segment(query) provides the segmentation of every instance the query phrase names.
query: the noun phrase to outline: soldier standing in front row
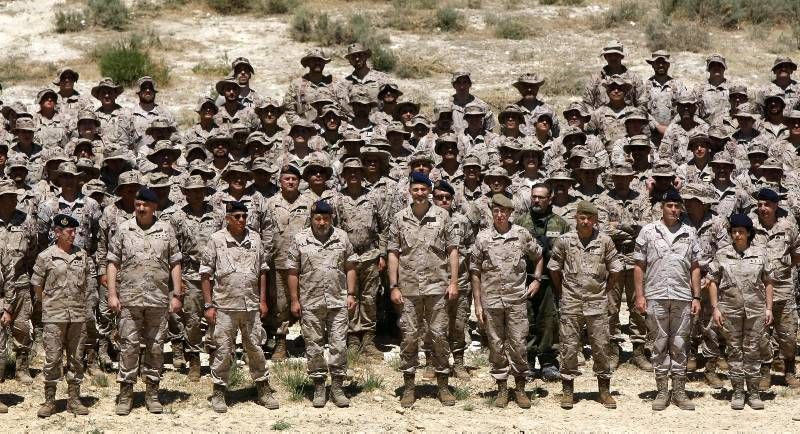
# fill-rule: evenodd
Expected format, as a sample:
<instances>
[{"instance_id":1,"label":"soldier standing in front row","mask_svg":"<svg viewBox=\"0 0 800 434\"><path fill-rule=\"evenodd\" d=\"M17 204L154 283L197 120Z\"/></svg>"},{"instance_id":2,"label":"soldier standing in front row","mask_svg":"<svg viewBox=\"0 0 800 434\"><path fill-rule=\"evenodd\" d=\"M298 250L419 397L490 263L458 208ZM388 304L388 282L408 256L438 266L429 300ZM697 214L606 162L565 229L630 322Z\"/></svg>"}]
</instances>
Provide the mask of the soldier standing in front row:
<instances>
[{"instance_id":1,"label":"soldier standing in front row","mask_svg":"<svg viewBox=\"0 0 800 434\"><path fill-rule=\"evenodd\" d=\"M331 396L336 407L349 407L349 402L342 387L347 367L346 343L348 328L348 312L356 309L356 298L358 256L355 252L346 232L331 225L333 209L324 199L313 203L310 212L311 226L294 235L287 255L288 277L287 281L291 302L291 313L300 319L302 332L306 342L306 353L309 376L314 380L314 390L313 407L323 408L327 402L325 382L329 370L331 377ZM329 349L327 365L324 350L326 343Z\"/></svg>"},{"instance_id":2,"label":"soldier standing in front row","mask_svg":"<svg viewBox=\"0 0 800 434\"><path fill-rule=\"evenodd\" d=\"M211 363L211 376L214 384L211 405L216 413L226 413L225 393L229 380L232 363L236 363L235 350L237 332L241 334L243 347L246 352L250 374L257 387L258 403L269 409L276 409L280 406L273 396L268 381L269 374L264 355L260 347L264 333L261 324L261 318L266 316L268 309L266 296L267 284L268 258L262 246L260 234L247 227L248 209L242 202L233 201L226 204L226 228L212 234L203 253L199 271L204 302L204 315L211 328L209 332L216 346Z\"/></svg>"},{"instance_id":3,"label":"soldier standing in front row","mask_svg":"<svg viewBox=\"0 0 800 434\"><path fill-rule=\"evenodd\" d=\"M37 297L42 302L43 336L43 345L45 353L44 377L45 401L37 413L37 417L48 417L55 412L55 397L57 384L66 373L69 397L67 403L67 410L77 415L87 415L89 410L80 402L80 385L83 379L83 342L86 337L86 305L88 281L93 263L87 252L74 244L76 229L80 226L76 218L63 214L57 214L52 221L55 234L55 243L38 255L33 270L31 282ZM65 351L67 360L66 369L61 369Z\"/></svg>"},{"instance_id":4,"label":"soldier standing in front row","mask_svg":"<svg viewBox=\"0 0 800 434\"><path fill-rule=\"evenodd\" d=\"M510 223L509 219L514 209L513 201L499 192L492 196L491 205L493 217L493 226L479 231L470 255L470 271L475 311L479 323L485 327L490 351L491 374L497 382L498 392L494 406L505 407L508 402L507 379L510 373L515 377L515 399L519 408L530 408L531 402L525 392L525 385L529 370L526 354L526 338L528 331L527 302L539 289L541 279L535 279L527 286L526 259L535 264L535 275L541 275L543 267L542 249L532 235L524 228Z\"/></svg>"},{"instance_id":5,"label":"soldier standing in front row","mask_svg":"<svg viewBox=\"0 0 800 434\"><path fill-rule=\"evenodd\" d=\"M588 332L594 363L593 370L598 379L599 401L605 408L616 409L616 403L610 392L610 382L612 371L609 354L610 335L608 309L608 291L614 287L619 273L624 268L611 238L597 229L598 208L590 202L581 200L576 206L576 228L556 240L548 266L555 290L560 299L560 347L562 359L561 371L563 392L560 406L566 409L573 408L574 378L579 372L577 355L581 348L581 335L585 325Z\"/></svg>"}]
</instances>

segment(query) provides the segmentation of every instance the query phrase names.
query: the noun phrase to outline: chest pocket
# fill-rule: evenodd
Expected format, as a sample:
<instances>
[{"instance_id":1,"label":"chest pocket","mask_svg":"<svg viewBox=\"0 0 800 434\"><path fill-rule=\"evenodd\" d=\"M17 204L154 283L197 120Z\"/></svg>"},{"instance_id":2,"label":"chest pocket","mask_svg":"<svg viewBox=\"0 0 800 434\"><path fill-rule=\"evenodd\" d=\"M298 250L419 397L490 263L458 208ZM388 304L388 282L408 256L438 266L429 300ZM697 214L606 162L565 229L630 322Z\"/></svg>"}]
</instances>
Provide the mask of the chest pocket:
<instances>
[{"instance_id":1,"label":"chest pocket","mask_svg":"<svg viewBox=\"0 0 800 434\"><path fill-rule=\"evenodd\" d=\"M308 245L301 247L302 257L306 259L305 263L301 265L304 270L323 270L328 271L341 269L341 263L344 250L344 246L341 242L337 241L329 244L324 247L317 245Z\"/></svg>"},{"instance_id":2,"label":"chest pocket","mask_svg":"<svg viewBox=\"0 0 800 434\"><path fill-rule=\"evenodd\" d=\"M496 268L502 268L511 271L519 271L520 268L520 261L522 257L522 251L519 241L514 240L496 244L488 249L488 255L493 267ZM524 263L521 267L524 271Z\"/></svg>"},{"instance_id":3,"label":"chest pocket","mask_svg":"<svg viewBox=\"0 0 800 434\"><path fill-rule=\"evenodd\" d=\"M132 260L134 264L141 264L147 267L154 268L168 267L168 258L166 252L168 244L168 234L162 230L152 232L141 237L137 242L135 246L127 246L126 248L136 249L132 252Z\"/></svg>"},{"instance_id":4,"label":"chest pocket","mask_svg":"<svg viewBox=\"0 0 800 434\"><path fill-rule=\"evenodd\" d=\"M5 233L3 241L10 256L16 259L21 258L28 249L28 242L25 236L25 233L21 227L15 226L9 228Z\"/></svg>"},{"instance_id":5,"label":"chest pocket","mask_svg":"<svg viewBox=\"0 0 800 434\"><path fill-rule=\"evenodd\" d=\"M239 272L250 273L253 271L247 268L255 263L257 253L255 248L248 242L246 246L237 246L233 245L222 248L218 248L218 251L223 251L224 253L220 255L220 262L216 271L219 276L222 277Z\"/></svg>"}]
</instances>

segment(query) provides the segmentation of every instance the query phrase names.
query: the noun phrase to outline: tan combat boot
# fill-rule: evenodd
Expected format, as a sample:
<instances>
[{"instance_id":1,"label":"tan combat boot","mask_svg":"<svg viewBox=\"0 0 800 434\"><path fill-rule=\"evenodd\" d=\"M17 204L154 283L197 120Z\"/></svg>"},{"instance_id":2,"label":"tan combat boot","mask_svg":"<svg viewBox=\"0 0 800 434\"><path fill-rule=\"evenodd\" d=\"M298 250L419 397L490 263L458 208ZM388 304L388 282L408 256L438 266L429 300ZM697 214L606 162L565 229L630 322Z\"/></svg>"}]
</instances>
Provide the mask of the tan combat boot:
<instances>
[{"instance_id":1,"label":"tan combat boot","mask_svg":"<svg viewBox=\"0 0 800 434\"><path fill-rule=\"evenodd\" d=\"M423 380L432 380L436 377L436 373L432 363L432 357L433 357L431 352L425 352L425 368L423 374Z\"/></svg>"},{"instance_id":2,"label":"tan combat boot","mask_svg":"<svg viewBox=\"0 0 800 434\"><path fill-rule=\"evenodd\" d=\"M6 364L7 362L5 354L5 349L0 349L0 383L5 382Z\"/></svg>"},{"instance_id":3,"label":"tan combat boot","mask_svg":"<svg viewBox=\"0 0 800 434\"><path fill-rule=\"evenodd\" d=\"M89 410L82 403L80 399L80 384L68 384L68 390L67 411L68 411L76 415L89 415Z\"/></svg>"},{"instance_id":4,"label":"tan combat boot","mask_svg":"<svg viewBox=\"0 0 800 434\"><path fill-rule=\"evenodd\" d=\"M36 413L39 418L46 418L51 416L55 411L55 404L56 384L45 384L45 401Z\"/></svg>"},{"instance_id":5,"label":"tan combat boot","mask_svg":"<svg viewBox=\"0 0 800 434\"><path fill-rule=\"evenodd\" d=\"M730 404L731 408L735 410L743 410L745 405L745 401L744 378L738 377L731 377L731 381L733 389L732 396Z\"/></svg>"},{"instance_id":6,"label":"tan combat boot","mask_svg":"<svg viewBox=\"0 0 800 434\"><path fill-rule=\"evenodd\" d=\"M671 399L673 403L683 410L695 410L695 405L686 394L685 390L686 378L685 376L673 376L672 381L672 395Z\"/></svg>"},{"instance_id":7,"label":"tan combat boot","mask_svg":"<svg viewBox=\"0 0 800 434\"><path fill-rule=\"evenodd\" d=\"M666 375L662 376L656 375L657 394L651 405L653 411L661 411L665 410L670 400L668 378Z\"/></svg>"},{"instance_id":8,"label":"tan combat boot","mask_svg":"<svg viewBox=\"0 0 800 434\"><path fill-rule=\"evenodd\" d=\"M379 350L375 344L375 330L368 330L363 333L362 339L362 345L361 350L362 354L368 357L380 360L383 360L384 356L383 352Z\"/></svg>"},{"instance_id":9,"label":"tan combat boot","mask_svg":"<svg viewBox=\"0 0 800 434\"><path fill-rule=\"evenodd\" d=\"M163 407L159 400L158 396L159 388L159 382L146 381L145 401L145 405L147 409L150 413L159 414L163 412Z\"/></svg>"},{"instance_id":10,"label":"tan combat boot","mask_svg":"<svg viewBox=\"0 0 800 434\"><path fill-rule=\"evenodd\" d=\"M717 358L707 358L705 365L705 371L704 375L706 383L713 389L723 389L723 384L716 372L717 364Z\"/></svg>"},{"instance_id":11,"label":"tan combat boot","mask_svg":"<svg viewBox=\"0 0 800 434\"><path fill-rule=\"evenodd\" d=\"M599 397L599 401L605 408L612 409L616 409L617 407L616 402L613 398L610 391L610 379L606 378L598 378Z\"/></svg>"},{"instance_id":12,"label":"tan combat boot","mask_svg":"<svg viewBox=\"0 0 800 434\"><path fill-rule=\"evenodd\" d=\"M359 353L361 350L361 343L358 334L353 332L347 334L346 342L347 346L347 351L350 351L352 353Z\"/></svg>"},{"instance_id":13,"label":"tan combat boot","mask_svg":"<svg viewBox=\"0 0 800 434\"><path fill-rule=\"evenodd\" d=\"M258 397L258 403L268 409L274 410L279 408L279 404L277 400L273 395L273 391L269 384L267 380L256 382L256 385Z\"/></svg>"},{"instance_id":14,"label":"tan combat boot","mask_svg":"<svg viewBox=\"0 0 800 434\"><path fill-rule=\"evenodd\" d=\"M760 391L769 391L771 384L771 365L766 363L761 365L759 382L758 383L758 387Z\"/></svg>"},{"instance_id":15,"label":"tan combat boot","mask_svg":"<svg viewBox=\"0 0 800 434\"><path fill-rule=\"evenodd\" d=\"M275 362L287 360L286 335L280 335L275 337L276 342L274 350L270 359Z\"/></svg>"},{"instance_id":16,"label":"tan combat boot","mask_svg":"<svg viewBox=\"0 0 800 434\"><path fill-rule=\"evenodd\" d=\"M453 362L453 374L457 379L466 381L472 379L469 373L466 369L464 365L464 352L453 353L454 364Z\"/></svg>"},{"instance_id":17,"label":"tan combat boot","mask_svg":"<svg viewBox=\"0 0 800 434\"><path fill-rule=\"evenodd\" d=\"M785 382L788 387L792 389L800 388L800 379L799 381L796 375L795 359L793 358L786 359L784 364L785 368Z\"/></svg>"},{"instance_id":18,"label":"tan combat boot","mask_svg":"<svg viewBox=\"0 0 800 434\"><path fill-rule=\"evenodd\" d=\"M212 393L211 402L212 409L217 413L226 413L228 409L225 398L226 388L224 385L214 384Z\"/></svg>"},{"instance_id":19,"label":"tan combat boot","mask_svg":"<svg viewBox=\"0 0 800 434\"><path fill-rule=\"evenodd\" d=\"M436 374L438 389L438 397L443 406L453 406L455 403L455 398L451 392L449 388L449 378L447 374Z\"/></svg>"},{"instance_id":20,"label":"tan combat boot","mask_svg":"<svg viewBox=\"0 0 800 434\"><path fill-rule=\"evenodd\" d=\"M331 396L332 400L336 406L341 408L345 407L349 407L350 403L349 399L347 398L343 389L343 376L332 376L331 383Z\"/></svg>"},{"instance_id":21,"label":"tan combat boot","mask_svg":"<svg viewBox=\"0 0 800 434\"><path fill-rule=\"evenodd\" d=\"M120 390L117 403L115 410L115 414L120 415L126 415L130 414L132 408L133 402L133 384L127 383L120 383Z\"/></svg>"},{"instance_id":22,"label":"tan combat boot","mask_svg":"<svg viewBox=\"0 0 800 434\"><path fill-rule=\"evenodd\" d=\"M97 361L97 351L93 348L88 348L86 351L86 373L89 375L94 376L103 375L99 365Z\"/></svg>"},{"instance_id":23,"label":"tan combat boot","mask_svg":"<svg viewBox=\"0 0 800 434\"><path fill-rule=\"evenodd\" d=\"M200 357L199 353L187 353L187 357L189 366L188 377L189 381L194 382L199 382L201 377L201 364Z\"/></svg>"},{"instance_id":24,"label":"tan combat boot","mask_svg":"<svg viewBox=\"0 0 800 434\"><path fill-rule=\"evenodd\" d=\"M325 382L325 378L314 378L314 392L312 404L314 408L323 408L327 401Z\"/></svg>"},{"instance_id":25,"label":"tan combat boot","mask_svg":"<svg viewBox=\"0 0 800 434\"><path fill-rule=\"evenodd\" d=\"M497 380L497 395L495 401L495 406L501 408L505 408L508 403L508 395L507 380Z\"/></svg>"},{"instance_id":26,"label":"tan combat boot","mask_svg":"<svg viewBox=\"0 0 800 434\"><path fill-rule=\"evenodd\" d=\"M574 397L574 381L570 380L562 379L562 394L561 398L560 403L561 408L566 409L572 409L574 404L573 405Z\"/></svg>"},{"instance_id":27,"label":"tan combat boot","mask_svg":"<svg viewBox=\"0 0 800 434\"><path fill-rule=\"evenodd\" d=\"M16 357L16 380L25 385L29 385L33 384L33 379L30 374L29 363L29 353L26 351L18 351Z\"/></svg>"},{"instance_id":28,"label":"tan combat boot","mask_svg":"<svg viewBox=\"0 0 800 434\"><path fill-rule=\"evenodd\" d=\"M107 337L102 337L99 339L98 354L100 368L104 371L106 371L112 367L113 362L109 355L109 342Z\"/></svg>"},{"instance_id":29,"label":"tan combat boot","mask_svg":"<svg viewBox=\"0 0 800 434\"><path fill-rule=\"evenodd\" d=\"M759 390L758 379L754 378L747 378L747 390L748 388L747 399L748 403L753 410L764 410L764 402L760 398L760 394Z\"/></svg>"},{"instance_id":30,"label":"tan combat boot","mask_svg":"<svg viewBox=\"0 0 800 434\"><path fill-rule=\"evenodd\" d=\"M648 359L645 352L645 345L642 343L635 343L633 346L633 352L632 356L630 360L632 364L641 370L647 372L653 372L654 368L652 364Z\"/></svg>"},{"instance_id":31,"label":"tan combat boot","mask_svg":"<svg viewBox=\"0 0 800 434\"><path fill-rule=\"evenodd\" d=\"M4 403L0 402L0 414L8 413L8 408Z\"/></svg>"},{"instance_id":32,"label":"tan combat boot","mask_svg":"<svg viewBox=\"0 0 800 434\"><path fill-rule=\"evenodd\" d=\"M185 369L186 365L186 360L184 352L184 345L182 341L177 340L172 342L172 356L173 366L175 370Z\"/></svg>"},{"instance_id":33,"label":"tan combat boot","mask_svg":"<svg viewBox=\"0 0 800 434\"><path fill-rule=\"evenodd\" d=\"M730 367L725 357L720 356L717 360L717 370L720 371L725 372L729 371Z\"/></svg>"},{"instance_id":34,"label":"tan combat boot","mask_svg":"<svg viewBox=\"0 0 800 434\"><path fill-rule=\"evenodd\" d=\"M415 400L415 375L413 374L404 373L403 377L404 379L404 391L401 397L400 403L402 408L409 408L414 404Z\"/></svg>"},{"instance_id":35,"label":"tan combat boot","mask_svg":"<svg viewBox=\"0 0 800 434\"><path fill-rule=\"evenodd\" d=\"M522 377L515 377L515 400L519 408L527 409L531 407L531 402L525 391L526 379L523 375Z\"/></svg>"},{"instance_id":36,"label":"tan combat boot","mask_svg":"<svg viewBox=\"0 0 800 434\"><path fill-rule=\"evenodd\" d=\"M698 363L696 354L692 353L690 353L687 361L687 365L686 368L687 372L693 372L697 369L697 365Z\"/></svg>"}]
</instances>

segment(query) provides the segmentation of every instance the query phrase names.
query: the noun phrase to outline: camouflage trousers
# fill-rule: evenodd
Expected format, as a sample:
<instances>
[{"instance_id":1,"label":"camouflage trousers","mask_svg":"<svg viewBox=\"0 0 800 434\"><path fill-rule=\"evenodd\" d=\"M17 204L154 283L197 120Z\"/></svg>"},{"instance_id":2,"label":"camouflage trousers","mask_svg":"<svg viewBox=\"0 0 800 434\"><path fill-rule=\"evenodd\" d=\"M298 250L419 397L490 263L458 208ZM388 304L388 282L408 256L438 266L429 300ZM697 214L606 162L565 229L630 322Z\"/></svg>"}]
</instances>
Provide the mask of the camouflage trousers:
<instances>
[{"instance_id":1,"label":"camouflage trousers","mask_svg":"<svg viewBox=\"0 0 800 434\"><path fill-rule=\"evenodd\" d=\"M144 377L145 381L156 383L160 381L163 364L163 345L166 335L168 311L166 307L141 307L123 306L119 318L120 351L119 358L119 369L117 381L121 383L136 383L138 374Z\"/></svg>"},{"instance_id":2,"label":"camouflage trousers","mask_svg":"<svg viewBox=\"0 0 800 434\"><path fill-rule=\"evenodd\" d=\"M261 323L259 311L237 311L217 309L216 324L210 327L209 332L217 349L213 354L213 359L211 363L211 375L212 383L228 387L231 368L234 361L237 332L241 332L243 348L247 355L248 366L251 377L254 382L264 381L268 379L268 373L265 356L260 347L264 332Z\"/></svg>"},{"instance_id":3,"label":"camouflage trousers","mask_svg":"<svg viewBox=\"0 0 800 434\"><path fill-rule=\"evenodd\" d=\"M709 327L709 333L718 333L725 341L727 345L726 352L726 358L730 367L728 375L732 378L759 378L762 356L765 347L769 348L768 341L765 337L764 315L758 315L751 317L746 317L744 313L733 313L722 311L725 320L722 327L715 326Z\"/></svg>"},{"instance_id":4,"label":"camouflage trousers","mask_svg":"<svg viewBox=\"0 0 800 434\"><path fill-rule=\"evenodd\" d=\"M634 344L645 343L647 335L647 326L643 315L639 313L634 307L635 301L635 292L633 276L633 269L626 269L619 273L619 277L615 286L608 291L608 304L610 333L611 339L617 342L624 342L624 336L621 329L619 313L620 313L623 294L625 299L629 314L630 341Z\"/></svg>"},{"instance_id":5,"label":"camouflage trousers","mask_svg":"<svg viewBox=\"0 0 800 434\"><path fill-rule=\"evenodd\" d=\"M451 354L463 353L467 345L467 332L466 328L470 317L471 310L472 292L466 287L460 285L458 299L451 301L447 301L446 305L448 318L448 330L447 339ZM432 339L431 334L427 332L428 326L426 322L425 327L426 333L423 348L426 354L430 353L432 346Z\"/></svg>"},{"instance_id":6,"label":"camouflage trousers","mask_svg":"<svg viewBox=\"0 0 800 434\"><path fill-rule=\"evenodd\" d=\"M529 373L529 368L526 351L526 340L528 329L527 306L525 302L497 307L483 307L485 330L489 348L490 374L497 380L506 380L510 374L514 377L526 377Z\"/></svg>"},{"instance_id":7,"label":"camouflage trousers","mask_svg":"<svg viewBox=\"0 0 800 434\"><path fill-rule=\"evenodd\" d=\"M722 353L719 345L724 341L724 335L717 333L713 330L712 317L713 310L707 290L703 289L701 293L701 310L699 315L692 317L691 340L691 345L690 354L701 354L706 357L713 358L720 357Z\"/></svg>"},{"instance_id":8,"label":"camouflage trousers","mask_svg":"<svg viewBox=\"0 0 800 434\"><path fill-rule=\"evenodd\" d=\"M83 381L84 371L83 365L84 341L86 334L86 322L70 322L68 323L43 323L43 344L45 359L43 374L45 383L53 384L58 382L65 376L63 366L64 355L66 352L66 379L68 384L79 384Z\"/></svg>"},{"instance_id":9,"label":"camouflage trousers","mask_svg":"<svg viewBox=\"0 0 800 434\"><path fill-rule=\"evenodd\" d=\"M287 281L287 270L269 270L269 286L267 294L267 301L269 308L268 317L264 320L263 327L268 333L280 336L284 336L288 333L288 329L292 322L292 318L289 306L289 299Z\"/></svg>"},{"instance_id":10,"label":"camouflage trousers","mask_svg":"<svg viewBox=\"0 0 800 434\"><path fill-rule=\"evenodd\" d=\"M358 288L356 295L356 308L350 313L349 328L349 333L357 333L365 331L375 331L377 316L377 311L376 298L380 288L381 283L380 274L377 267L378 262L378 258L373 259L375 260L359 263L357 268Z\"/></svg>"},{"instance_id":11,"label":"camouflage trousers","mask_svg":"<svg viewBox=\"0 0 800 434\"><path fill-rule=\"evenodd\" d=\"M794 359L796 350L798 325L797 327L798 316L794 300L786 300L782 301L775 301L772 306L773 318L773 322L763 335L762 351L761 356L762 363L770 363L776 353L783 359ZM773 351L773 346L770 337L774 340L778 351Z\"/></svg>"},{"instance_id":12,"label":"camouflage trousers","mask_svg":"<svg viewBox=\"0 0 800 434\"><path fill-rule=\"evenodd\" d=\"M562 379L571 380L580 374L578 362L578 353L582 347L582 335L584 327L586 328L592 352L593 366L593 371L596 377L610 379L612 374L612 369L609 362L608 345L610 341L609 330L609 317L604 314L597 315L567 314L561 313L559 333L560 337L561 371Z\"/></svg>"},{"instance_id":13,"label":"camouflage trousers","mask_svg":"<svg viewBox=\"0 0 800 434\"><path fill-rule=\"evenodd\" d=\"M675 300L652 300L647 300L646 320L653 343L652 360L656 376L666 376L671 372L673 376L682 376L686 375L686 369L690 342L689 342L691 326L691 302Z\"/></svg>"},{"instance_id":14,"label":"camouflage trousers","mask_svg":"<svg viewBox=\"0 0 800 434\"><path fill-rule=\"evenodd\" d=\"M31 318L32 306L30 292L28 287L20 287L16 288L8 288L7 290L16 292L13 303L9 306L6 305L4 300L0 299L0 306L3 310L7 309L12 312L13 320L9 326L4 326L0 325L0 356L5 356L5 352L8 344L9 336L12 340L12 344L15 351L29 351L32 345L32 339Z\"/></svg>"},{"instance_id":15,"label":"camouflage trousers","mask_svg":"<svg viewBox=\"0 0 800 434\"><path fill-rule=\"evenodd\" d=\"M168 332L170 341L182 341L185 345L183 350L187 353L197 353L201 352L203 343L204 331L203 327L204 303L202 292L200 285L200 281L190 281L185 281L186 287L186 293L184 297L181 311L177 313L171 313L168 322Z\"/></svg>"},{"instance_id":16,"label":"camouflage trousers","mask_svg":"<svg viewBox=\"0 0 800 434\"><path fill-rule=\"evenodd\" d=\"M333 376L345 376L347 367L346 344L346 338L348 326L348 312L346 308L329 308L325 306L320 306L312 309L304 309L300 320L302 334L305 340L308 373L311 378L326 378L328 372ZM329 351L328 361L325 360L324 349L327 343Z\"/></svg>"},{"instance_id":17,"label":"camouflage trousers","mask_svg":"<svg viewBox=\"0 0 800 434\"><path fill-rule=\"evenodd\" d=\"M401 352L401 363L400 370L405 373L414 374L419 363L419 352L420 343L424 342L426 331L425 323L427 323L427 333L430 333L431 339L432 365L437 373L449 374L449 347L447 338L448 322L445 294L436 295L405 296L399 321L402 337L400 348Z\"/></svg>"},{"instance_id":18,"label":"camouflage trousers","mask_svg":"<svg viewBox=\"0 0 800 434\"><path fill-rule=\"evenodd\" d=\"M107 299L107 289L104 285L99 285L99 298L97 308L96 319L97 331L100 339L110 339L111 336L116 327L116 320L117 322L116 314L108 308Z\"/></svg>"},{"instance_id":19,"label":"camouflage trousers","mask_svg":"<svg viewBox=\"0 0 800 434\"><path fill-rule=\"evenodd\" d=\"M558 348L559 334L559 316L551 284L549 279L543 279L539 290L527 303L529 327L527 341L528 360L532 368L535 364L537 356L541 366L555 366L557 362L556 352Z\"/></svg>"}]
</instances>

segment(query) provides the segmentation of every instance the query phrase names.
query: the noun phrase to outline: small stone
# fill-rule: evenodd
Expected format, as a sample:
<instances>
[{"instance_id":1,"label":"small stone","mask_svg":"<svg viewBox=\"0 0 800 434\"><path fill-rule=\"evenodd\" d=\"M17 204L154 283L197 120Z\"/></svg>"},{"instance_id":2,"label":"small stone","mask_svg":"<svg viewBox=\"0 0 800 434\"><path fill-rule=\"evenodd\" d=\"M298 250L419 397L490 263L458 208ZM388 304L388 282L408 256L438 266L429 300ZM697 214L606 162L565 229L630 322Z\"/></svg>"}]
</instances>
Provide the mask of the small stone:
<instances>
[{"instance_id":1,"label":"small stone","mask_svg":"<svg viewBox=\"0 0 800 434\"><path fill-rule=\"evenodd\" d=\"M405 409L401 407L399 407L395 409L395 412L402 415L405 413Z\"/></svg>"},{"instance_id":2,"label":"small stone","mask_svg":"<svg viewBox=\"0 0 800 434\"><path fill-rule=\"evenodd\" d=\"M373 401L378 402L383 402L384 400L383 396L379 395L375 395L373 398Z\"/></svg>"}]
</instances>

